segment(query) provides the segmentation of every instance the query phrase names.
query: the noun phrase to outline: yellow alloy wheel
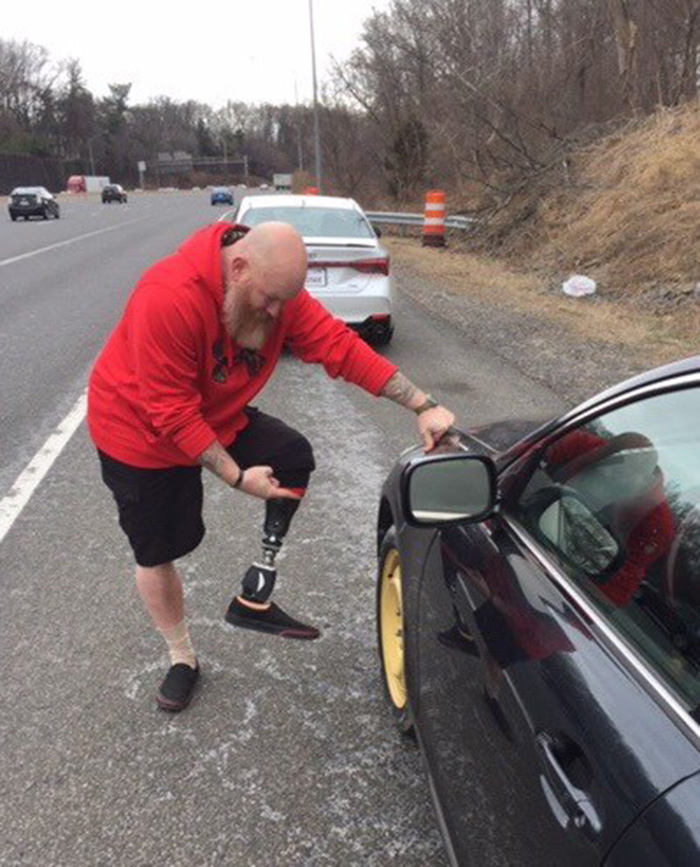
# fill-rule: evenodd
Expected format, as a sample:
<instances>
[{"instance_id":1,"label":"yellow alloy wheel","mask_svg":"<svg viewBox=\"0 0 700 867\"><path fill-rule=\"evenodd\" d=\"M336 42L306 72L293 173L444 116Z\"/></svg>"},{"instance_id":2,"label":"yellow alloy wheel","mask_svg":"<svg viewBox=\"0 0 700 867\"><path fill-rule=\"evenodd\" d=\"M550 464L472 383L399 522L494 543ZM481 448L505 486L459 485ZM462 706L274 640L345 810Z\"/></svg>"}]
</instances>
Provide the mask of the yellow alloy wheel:
<instances>
[{"instance_id":1,"label":"yellow alloy wheel","mask_svg":"<svg viewBox=\"0 0 700 867\"><path fill-rule=\"evenodd\" d=\"M391 547L384 559L381 575L380 604L380 622L382 655L386 681L392 702L399 711L406 706L407 698L404 658L403 623L401 568L398 551Z\"/></svg>"}]
</instances>

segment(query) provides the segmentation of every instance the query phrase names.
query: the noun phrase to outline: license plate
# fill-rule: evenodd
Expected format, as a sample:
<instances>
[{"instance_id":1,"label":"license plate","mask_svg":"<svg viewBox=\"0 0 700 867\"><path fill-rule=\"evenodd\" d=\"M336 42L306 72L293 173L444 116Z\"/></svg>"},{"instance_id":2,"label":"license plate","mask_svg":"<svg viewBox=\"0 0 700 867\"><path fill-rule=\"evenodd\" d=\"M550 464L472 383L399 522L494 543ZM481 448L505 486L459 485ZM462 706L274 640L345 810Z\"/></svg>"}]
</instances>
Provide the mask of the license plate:
<instances>
[{"instance_id":1,"label":"license plate","mask_svg":"<svg viewBox=\"0 0 700 867\"><path fill-rule=\"evenodd\" d=\"M325 287L327 284L327 268L309 268L307 272L306 285L308 287Z\"/></svg>"}]
</instances>

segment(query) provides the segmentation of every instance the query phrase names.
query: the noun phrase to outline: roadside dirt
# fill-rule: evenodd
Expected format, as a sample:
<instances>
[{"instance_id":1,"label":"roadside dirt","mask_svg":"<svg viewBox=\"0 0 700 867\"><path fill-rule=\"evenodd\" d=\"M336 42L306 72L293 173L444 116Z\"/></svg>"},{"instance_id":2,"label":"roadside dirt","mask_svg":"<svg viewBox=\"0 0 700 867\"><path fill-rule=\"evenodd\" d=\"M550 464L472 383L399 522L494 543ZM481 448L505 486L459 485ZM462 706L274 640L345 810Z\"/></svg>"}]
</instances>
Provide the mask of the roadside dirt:
<instances>
[{"instance_id":1,"label":"roadside dirt","mask_svg":"<svg viewBox=\"0 0 700 867\"><path fill-rule=\"evenodd\" d=\"M452 249L434 249L421 247L419 239L384 236L382 241L394 257L431 282L437 281L451 293L536 318L556 329L558 338L570 335L576 342L585 341L592 347L598 345L613 349L635 365L639 364L647 368L700 352L700 301L693 297L667 311L655 304L656 312L651 312L651 305L606 299L603 293L578 299L570 298L562 293L560 281L555 286L550 279L510 268L500 260Z\"/></svg>"}]
</instances>

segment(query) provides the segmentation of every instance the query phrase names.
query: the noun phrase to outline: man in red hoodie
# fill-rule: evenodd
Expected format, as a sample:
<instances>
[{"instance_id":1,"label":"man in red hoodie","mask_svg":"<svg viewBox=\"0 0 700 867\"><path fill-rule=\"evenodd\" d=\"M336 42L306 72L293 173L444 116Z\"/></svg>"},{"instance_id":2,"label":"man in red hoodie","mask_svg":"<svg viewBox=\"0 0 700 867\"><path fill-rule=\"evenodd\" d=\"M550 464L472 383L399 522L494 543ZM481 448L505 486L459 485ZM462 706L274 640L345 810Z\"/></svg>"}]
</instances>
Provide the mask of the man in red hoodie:
<instances>
[{"instance_id":1,"label":"man in red hoodie","mask_svg":"<svg viewBox=\"0 0 700 867\"><path fill-rule=\"evenodd\" d=\"M182 582L173 561L192 551L203 538L201 467L205 467L233 489L266 501L262 557L244 575L241 593L233 597L225 618L231 624L289 638L317 638L318 630L289 616L269 599L276 580L275 559L315 466L311 446L301 433L249 405L271 376L285 344L303 361L322 364L330 377L341 377L375 395L384 396L418 413L418 428L427 449L432 447L454 422L454 416L412 383L304 290L307 251L297 231L282 223L268 223L251 229L220 222L196 232L175 253L146 270L132 294L123 315L94 366L89 382L88 425L100 459L103 478L116 500L120 523L135 553L137 589L153 621L168 643L171 666L156 698L163 709L177 711L187 707L200 671L185 621Z\"/></svg>"}]
</instances>

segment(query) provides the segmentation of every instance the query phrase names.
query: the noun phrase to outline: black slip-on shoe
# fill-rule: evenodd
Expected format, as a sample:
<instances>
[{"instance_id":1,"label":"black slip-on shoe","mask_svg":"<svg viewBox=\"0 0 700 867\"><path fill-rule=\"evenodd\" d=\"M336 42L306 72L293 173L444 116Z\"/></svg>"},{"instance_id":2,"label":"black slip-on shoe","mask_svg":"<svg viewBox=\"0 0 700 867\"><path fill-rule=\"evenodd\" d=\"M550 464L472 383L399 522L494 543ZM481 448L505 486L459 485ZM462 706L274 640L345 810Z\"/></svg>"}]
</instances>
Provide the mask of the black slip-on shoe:
<instances>
[{"instance_id":1,"label":"black slip-on shoe","mask_svg":"<svg viewBox=\"0 0 700 867\"><path fill-rule=\"evenodd\" d=\"M285 638L308 640L317 639L321 633L317 628L303 623L291 617L274 603L270 603L270 608L263 610L255 610L243 604L234 597L225 616L226 621L235 626L275 635Z\"/></svg>"},{"instance_id":2,"label":"black slip-on shoe","mask_svg":"<svg viewBox=\"0 0 700 867\"><path fill-rule=\"evenodd\" d=\"M178 712L186 708L190 702L200 673L199 665L194 669L184 663L178 663L170 667L156 697L156 701L161 709L173 712Z\"/></svg>"}]
</instances>

